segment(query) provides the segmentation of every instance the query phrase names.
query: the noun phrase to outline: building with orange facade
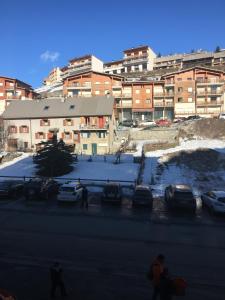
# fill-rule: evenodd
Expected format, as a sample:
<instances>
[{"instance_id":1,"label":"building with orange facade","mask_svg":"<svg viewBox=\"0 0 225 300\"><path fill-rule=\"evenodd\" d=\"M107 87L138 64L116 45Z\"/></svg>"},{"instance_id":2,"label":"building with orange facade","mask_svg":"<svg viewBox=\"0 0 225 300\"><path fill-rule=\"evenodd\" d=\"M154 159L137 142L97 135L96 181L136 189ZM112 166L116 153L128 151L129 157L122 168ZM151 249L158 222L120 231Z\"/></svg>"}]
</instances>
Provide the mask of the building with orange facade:
<instances>
[{"instance_id":1,"label":"building with orange facade","mask_svg":"<svg viewBox=\"0 0 225 300\"><path fill-rule=\"evenodd\" d=\"M36 97L37 95L34 91L32 87L30 85L19 80L14 78L4 77L6 76L0 76L0 114L2 114L8 104L12 101L17 100L21 100L32 99Z\"/></svg>"}]
</instances>

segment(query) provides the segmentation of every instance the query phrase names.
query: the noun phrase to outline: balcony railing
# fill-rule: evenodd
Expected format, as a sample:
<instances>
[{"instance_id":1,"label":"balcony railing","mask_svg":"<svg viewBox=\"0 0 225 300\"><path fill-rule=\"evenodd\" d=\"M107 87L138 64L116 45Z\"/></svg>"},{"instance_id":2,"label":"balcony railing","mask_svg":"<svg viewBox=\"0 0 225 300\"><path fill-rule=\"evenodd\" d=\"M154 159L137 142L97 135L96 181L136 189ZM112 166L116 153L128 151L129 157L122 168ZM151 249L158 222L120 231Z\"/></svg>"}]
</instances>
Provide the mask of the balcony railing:
<instances>
[{"instance_id":1,"label":"balcony railing","mask_svg":"<svg viewBox=\"0 0 225 300\"><path fill-rule=\"evenodd\" d=\"M220 100L221 101L214 101L206 102L208 101L203 102L201 101L197 101L196 104L198 106L219 106L223 105L224 101Z\"/></svg>"},{"instance_id":2,"label":"balcony railing","mask_svg":"<svg viewBox=\"0 0 225 300\"><path fill-rule=\"evenodd\" d=\"M91 83L90 85L77 83L72 83L68 85L67 88L70 89L86 89L90 90L91 88Z\"/></svg>"},{"instance_id":3,"label":"balcony railing","mask_svg":"<svg viewBox=\"0 0 225 300\"><path fill-rule=\"evenodd\" d=\"M123 102L116 103L116 108L132 108L132 101L121 101Z\"/></svg>"},{"instance_id":4,"label":"balcony railing","mask_svg":"<svg viewBox=\"0 0 225 300\"><path fill-rule=\"evenodd\" d=\"M225 81L221 79L197 79L196 78L197 84L223 84Z\"/></svg>"},{"instance_id":5,"label":"balcony railing","mask_svg":"<svg viewBox=\"0 0 225 300\"><path fill-rule=\"evenodd\" d=\"M216 91L212 90L210 91L197 91L197 95L204 95L202 96L206 95L204 96L209 95L221 95L224 93L221 91L214 90Z\"/></svg>"},{"instance_id":6,"label":"balcony railing","mask_svg":"<svg viewBox=\"0 0 225 300\"><path fill-rule=\"evenodd\" d=\"M148 58L138 58L136 59L132 59L125 61L124 60L124 64L123 62L124 66L133 65L131 64L140 63L147 63L148 62Z\"/></svg>"},{"instance_id":7,"label":"balcony railing","mask_svg":"<svg viewBox=\"0 0 225 300\"><path fill-rule=\"evenodd\" d=\"M154 104L154 107L164 107L165 105L166 104L162 101L163 102L154 102L153 106Z\"/></svg>"},{"instance_id":8,"label":"balcony railing","mask_svg":"<svg viewBox=\"0 0 225 300\"><path fill-rule=\"evenodd\" d=\"M79 127L80 130L106 130L110 127L109 126L108 124L102 125L104 126L100 126L97 124L80 124Z\"/></svg>"},{"instance_id":9,"label":"balcony railing","mask_svg":"<svg viewBox=\"0 0 225 300\"><path fill-rule=\"evenodd\" d=\"M154 93L154 97L156 97L154 98L161 97L159 98L164 97L164 93Z\"/></svg>"}]
</instances>

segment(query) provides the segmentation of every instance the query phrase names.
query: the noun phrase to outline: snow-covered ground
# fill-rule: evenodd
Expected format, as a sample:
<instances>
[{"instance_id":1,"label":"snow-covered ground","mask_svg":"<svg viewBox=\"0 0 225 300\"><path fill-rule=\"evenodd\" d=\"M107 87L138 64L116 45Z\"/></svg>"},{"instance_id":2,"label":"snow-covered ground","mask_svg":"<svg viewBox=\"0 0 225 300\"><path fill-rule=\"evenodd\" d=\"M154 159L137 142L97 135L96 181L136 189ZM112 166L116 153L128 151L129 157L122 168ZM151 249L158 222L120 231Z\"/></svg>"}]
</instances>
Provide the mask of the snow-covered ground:
<instances>
[{"instance_id":1,"label":"snow-covered ground","mask_svg":"<svg viewBox=\"0 0 225 300\"><path fill-rule=\"evenodd\" d=\"M179 183L188 184L193 187L194 191L198 194L202 191L212 188L213 175L215 179L215 184L213 184L213 188L219 188L223 187L223 181L221 181L221 177L225 180L224 172L219 171L211 173L205 173L204 175L211 179L211 185L209 181L208 183L198 181L198 173L182 165L176 165L171 164L166 166L161 173L157 166L159 162L165 162L167 159L167 154L180 151L184 151L202 149L213 149L221 153L225 153L225 141L217 140L192 140L188 141L182 141L179 146L172 148L163 150L159 150L146 153L145 166L143 177L143 183L148 184L154 184L160 195L161 195L165 187L170 184L177 184ZM141 141L140 145L143 145L143 142Z\"/></svg>"},{"instance_id":2,"label":"snow-covered ground","mask_svg":"<svg viewBox=\"0 0 225 300\"><path fill-rule=\"evenodd\" d=\"M106 163L103 156L94 156L92 162L87 161L89 157L83 156L79 158L78 163L74 164L74 170L70 173L61 177L64 178L72 178L91 179L114 180L118 180L135 181L137 177L138 172L139 164L133 163L133 156L131 155L123 154L121 157L121 164L114 164L115 156L112 155L106 156ZM31 156L25 154L20 157L6 163L3 163L0 167L0 176L35 176L35 165Z\"/></svg>"},{"instance_id":3,"label":"snow-covered ground","mask_svg":"<svg viewBox=\"0 0 225 300\"><path fill-rule=\"evenodd\" d=\"M192 140L190 141L182 141L180 146L168 149L154 151L146 153L145 166L143 174L143 183L156 185L157 188L162 191L166 185L174 183L184 183L189 184L194 188L202 190L212 187L214 181L216 188L222 187L225 182L225 175L223 171L203 173L197 172L183 165L171 164L164 164L163 170L158 168L158 162L166 162L167 158L167 154L180 151L203 149L213 149L219 152L225 153L225 141L215 140ZM93 179L108 180L120 180L135 181L137 178L139 168L139 164L133 163L133 155L127 154L123 154L121 157L121 164L114 164L115 156L111 155L107 156L106 163L103 156L94 156L92 162L88 162L88 157L80 155L78 163L74 165L74 171L61 177L64 178L77 178L95 180ZM0 176L35 176L35 166L33 163L32 157L27 154L23 154L22 156L17 158L12 161L0 165ZM147 141L141 141L137 144L137 148L140 153L143 145ZM205 176L209 178L207 184L200 178Z\"/></svg>"}]
</instances>

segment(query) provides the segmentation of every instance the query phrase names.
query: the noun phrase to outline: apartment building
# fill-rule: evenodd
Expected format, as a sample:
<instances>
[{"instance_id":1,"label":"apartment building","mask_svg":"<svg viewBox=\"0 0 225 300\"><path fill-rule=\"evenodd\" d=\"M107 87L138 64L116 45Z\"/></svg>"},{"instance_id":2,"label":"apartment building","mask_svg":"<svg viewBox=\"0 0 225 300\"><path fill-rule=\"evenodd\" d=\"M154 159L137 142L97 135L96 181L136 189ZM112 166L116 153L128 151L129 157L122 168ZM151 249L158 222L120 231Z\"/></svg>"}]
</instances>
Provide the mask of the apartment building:
<instances>
[{"instance_id":1,"label":"apartment building","mask_svg":"<svg viewBox=\"0 0 225 300\"><path fill-rule=\"evenodd\" d=\"M179 69L184 68L196 66L200 66L199 65L208 67L213 66L225 66L225 50L222 50L218 52L212 52L202 51L186 54L178 54L166 56L158 57L154 59L154 69L156 70L158 69L177 68Z\"/></svg>"},{"instance_id":2,"label":"apartment building","mask_svg":"<svg viewBox=\"0 0 225 300\"><path fill-rule=\"evenodd\" d=\"M115 123L113 110L114 100L112 97L94 97L90 98L86 98L50 99L30 101L18 101L11 103L3 114L4 127L8 134L7 139L6 148L9 150L15 149L20 150L31 149L35 150L37 145L42 141L46 141L52 137L53 133L57 133L57 139L62 138L67 144L75 146L75 153L92 154L105 154L111 152L114 135L114 131Z\"/></svg>"},{"instance_id":3,"label":"apartment building","mask_svg":"<svg viewBox=\"0 0 225 300\"><path fill-rule=\"evenodd\" d=\"M62 73L61 76L63 80L69 76L75 75L83 72L90 71L103 72L103 62L99 59L96 57L92 55L84 55L86 56L78 57L74 58L70 60L68 66L61 68Z\"/></svg>"},{"instance_id":4,"label":"apartment building","mask_svg":"<svg viewBox=\"0 0 225 300\"><path fill-rule=\"evenodd\" d=\"M6 107L9 103L15 100L19 100L32 99L36 97L37 95L34 91L32 87L30 85L19 80L14 78L4 77L6 76L0 76L0 114L2 114Z\"/></svg>"},{"instance_id":5,"label":"apartment building","mask_svg":"<svg viewBox=\"0 0 225 300\"><path fill-rule=\"evenodd\" d=\"M108 74L121 74L125 72L125 68L123 64L123 60L117 60L119 61L115 61L109 62L104 64L104 72Z\"/></svg>"},{"instance_id":6,"label":"apartment building","mask_svg":"<svg viewBox=\"0 0 225 300\"><path fill-rule=\"evenodd\" d=\"M125 73L135 72L139 72L148 71L153 69L154 61L156 55L150 47L146 46L142 46L138 47L129 49L123 51L124 53L123 64L125 69Z\"/></svg>"},{"instance_id":7,"label":"apartment building","mask_svg":"<svg viewBox=\"0 0 225 300\"><path fill-rule=\"evenodd\" d=\"M58 67L54 68L53 68L49 74L44 80L44 82L43 80L44 85L48 86L56 84L60 82L61 80L61 74L62 72L60 68Z\"/></svg>"},{"instance_id":8,"label":"apartment building","mask_svg":"<svg viewBox=\"0 0 225 300\"><path fill-rule=\"evenodd\" d=\"M201 67L194 67L188 69L182 70L162 76L162 78L165 82L164 87L166 88L163 90L171 90L171 95L174 100L174 112L176 117L186 117L190 115L199 115L203 117L210 117L217 116L224 111L224 85L225 81L224 72L219 70L214 70L209 68Z\"/></svg>"}]
</instances>

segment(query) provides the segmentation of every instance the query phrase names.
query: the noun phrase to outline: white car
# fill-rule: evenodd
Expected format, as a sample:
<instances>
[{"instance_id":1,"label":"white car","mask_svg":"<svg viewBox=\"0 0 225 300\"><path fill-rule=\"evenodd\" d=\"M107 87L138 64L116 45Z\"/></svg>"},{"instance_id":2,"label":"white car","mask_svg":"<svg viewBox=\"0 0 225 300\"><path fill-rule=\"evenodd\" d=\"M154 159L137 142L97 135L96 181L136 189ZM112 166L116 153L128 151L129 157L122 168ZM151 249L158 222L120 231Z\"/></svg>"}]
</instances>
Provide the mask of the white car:
<instances>
[{"instance_id":1,"label":"white car","mask_svg":"<svg viewBox=\"0 0 225 300\"><path fill-rule=\"evenodd\" d=\"M145 121L141 121L138 126L156 126L156 123L154 121L146 120Z\"/></svg>"},{"instance_id":2,"label":"white car","mask_svg":"<svg viewBox=\"0 0 225 300\"><path fill-rule=\"evenodd\" d=\"M83 187L80 183L76 183L70 182L64 184L59 188L59 192L57 198L58 202L77 202L81 200L82 198Z\"/></svg>"},{"instance_id":3,"label":"white car","mask_svg":"<svg viewBox=\"0 0 225 300\"><path fill-rule=\"evenodd\" d=\"M219 116L219 119L225 119L225 113L221 113Z\"/></svg>"},{"instance_id":4,"label":"white car","mask_svg":"<svg viewBox=\"0 0 225 300\"><path fill-rule=\"evenodd\" d=\"M204 205L211 209L213 212L218 213L225 213L225 191L210 191L206 193L203 193L201 197L203 205Z\"/></svg>"}]
</instances>

